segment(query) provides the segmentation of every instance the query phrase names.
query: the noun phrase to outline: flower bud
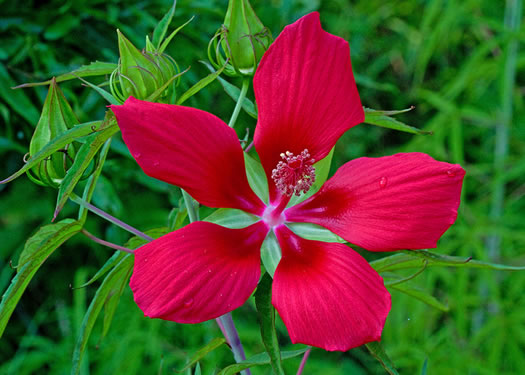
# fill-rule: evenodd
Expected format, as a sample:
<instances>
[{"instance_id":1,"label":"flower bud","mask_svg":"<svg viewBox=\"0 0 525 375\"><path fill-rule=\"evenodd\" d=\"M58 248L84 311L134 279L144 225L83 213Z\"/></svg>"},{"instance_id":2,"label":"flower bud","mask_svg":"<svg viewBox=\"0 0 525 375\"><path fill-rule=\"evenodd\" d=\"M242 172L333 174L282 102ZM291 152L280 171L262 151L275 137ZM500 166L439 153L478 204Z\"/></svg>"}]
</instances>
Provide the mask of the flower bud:
<instances>
[{"instance_id":1,"label":"flower bud","mask_svg":"<svg viewBox=\"0 0 525 375\"><path fill-rule=\"evenodd\" d=\"M51 141L75 125L80 123L56 82L55 78L53 78L43 107L41 115L30 143L29 156L33 156ZM70 144L41 161L38 165L29 170L27 173L31 180L41 185L47 186L58 187L65 175L69 166L71 166L75 156L74 146Z\"/></svg>"},{"instance_id":2,"label":"flower bud","mask_svg":"<svg viewBox=\"0 0 525 375\"><path fill-rule=\"evenodd\" d=\"M225 57L218 56L214 65L219 65L227 58L233 67L224 70L231 75L253 75L258 64L264 53L271 43L272 39L270 31L261 23L250 4L248 0L230 0L225 18L223 27L217 32L216 37L220 38L219 44L224 52Z\"/></svg>"},{"instance_id":3,"label":"flower bud","mask_svg":"<svg viewBox=\"0 0 525 375\"><path fill-rule=\"evenodd\" d=\"M117 29L120 58L118 66L111 76L110 81L110 88L113 95L116 99L122 103L130 96L143 100L147 100L161 102L168 102L171 97L175 94L175 87L179 80L173 78L177 75L179 70L177 65L171 57L165 54L161 54L151 48L140 51Z\"/></svg>"}]
</instances>

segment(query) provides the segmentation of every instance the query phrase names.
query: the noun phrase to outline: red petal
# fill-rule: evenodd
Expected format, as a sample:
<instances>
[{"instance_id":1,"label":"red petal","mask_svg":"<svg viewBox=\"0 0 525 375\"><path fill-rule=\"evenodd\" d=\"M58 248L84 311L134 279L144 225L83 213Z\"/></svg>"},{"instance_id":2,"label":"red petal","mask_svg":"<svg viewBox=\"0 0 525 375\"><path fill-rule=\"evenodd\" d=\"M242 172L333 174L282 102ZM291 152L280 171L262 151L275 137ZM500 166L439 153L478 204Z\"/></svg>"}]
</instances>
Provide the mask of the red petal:
<instances>
[{"instance_id":1,"label":"red petal","mask_svg":"<svg viewBox=\"0 0 525 375\"><path fill-rule=\"evenodd\" d=\"M264 205L251 189L246 176L242 149L235 131L214 115L194 108L141 101L131 97L122 106L110 106L115 114L124 139L135 159L147 175L181 187L202 204L212 207L238 208L257 214L264 210Z\"/></svg>"},{"instance_id":2,"label":"red petal","mask_svg":"<svg viewBox=\"0 0 525 375\"><path fill-rule=\"evenodd\" d=\"M272 302L288 329L292 342L311 345L331 351L345 351L372 341L380 340L383 327L391 305L390 295L384 286L382 279L360 255L343 244L305 240L295 235L287 228L283 226L277 229L277 234L282 250L282 258L275 272L272 297Z\"/></svg>"},{"instance_id":3,"label":"red petal","mask_svg":"<svg viewBox=\"0 0 525 375\"><path fill-rule=\"evenodd\" d=\"M342 166L331 179L326 182L319 192L307 200L284 212L288 221L316 223L328 229L350 242L371 251L389 251L403 249L434 248L442 235L455 221L460 200L462 182L465 172L460 166L437 161L423 153L406 153L378 158L360 158L349 162Z\"/></svg>"},{"instance_id":4,"label":"red petal","mask_svg":"<svg viewBox=\"0 0 525 375\"><path fill-rule=\"evenodd\" d=\"M271 185L270 191L274 190L271 180L271 172L280 160L280 154L289 151L297 155L307 148L314 160L319 161L327 155L338 139L345 131L364 120L364 114L353 76L348 43L341 38L325 32L321 27L318 13L314 12L287 26L263 56L254 78L254 88L258 111L258 121L254 138L255 145Z\"/></svg>"},{"instance_id":5,"label":"red petal","mask_svg":"<svg viewBox=\"0 0 525 375\"><path fill-rule=\"evenodd\" d=\"M265 224L259 222L242 229L230 229L206 222L196 222L166 235L143 246L136 250L134 269L130 284L136 302L146 316L183 323L197 323L218 317L241 306L249 297L257 285L260 275L260 247L267 232Z\"/></svg>"}]
</instances>

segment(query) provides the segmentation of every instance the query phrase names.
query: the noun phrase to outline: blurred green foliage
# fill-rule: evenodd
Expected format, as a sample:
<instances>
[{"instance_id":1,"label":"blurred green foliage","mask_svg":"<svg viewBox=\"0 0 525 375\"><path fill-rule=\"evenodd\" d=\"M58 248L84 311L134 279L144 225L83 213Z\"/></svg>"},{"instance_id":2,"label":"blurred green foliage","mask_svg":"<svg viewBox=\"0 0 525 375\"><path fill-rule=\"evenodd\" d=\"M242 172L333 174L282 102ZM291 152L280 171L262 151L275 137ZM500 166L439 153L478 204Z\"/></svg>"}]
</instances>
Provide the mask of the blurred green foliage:
<instances>
[{"instance_id":1,"label":"blurred green foliage","mask_svg":"<svg viewBox=\"0 0 525 375\"><path fill-rule=\"evenodd\" d=\"M337 145L332 169L355 157L386 155L401 151L423 151L438 159L461 164L467 171L458 221L441 240L437 252L516 265L525 265L525 94L525 32L520 1L462 0L362 0L358 1L256 0L251 3L263 23L277 36L284 26L310 11L319 10L324 28L350 41L353 67L364 106L381 109L417 108L398 117L416 127L435 133L431 136L411 135L361 124L346 133ZM0 22L0 175L6 177L22 166L48 87L13 90L9 87L28 82L42 81L96 60L118 62L117 27L139 48L172 3L167 0L26 1L2 0ZM525 274L431 267L409 283L431 292L450 309L446 313L392 290L393 306L382 337L384 346L401 373L416 374L426 367L429 374L520 374L525 368ZM77 235L50 257L28 287L0 342L0 374L66 374L70 372L72 354L83 317L97 286L73 289L88 280L114 252ZM144 318L126 287L109 333L101 341L102 323L97 321L82 370L83 374L144 374L167 373L182 367L193 352L221 334L214 322L188 326ZM142 230L165 226L171 209L180 205L179 190L146 177L135 164L121 140L115 138L92 203ZM15 272L9 266L11 259L15 263L26 239L53 216L56 190L35 186L24 176L7 185L0 185L0 291L4 292ZM167 50L182 69L191 68L181 81L181 93L210 72L197 61L206 59L206 45L224 19L227 1L178 1L173 28L196 16L177 36ZM380 374L385 372L363 348L344 353L330 353L313 349L304 373L321 374ZM60 86L81 122L102 118L106 103L92 90L73 80ZM235 104L216 81L184 104L202 107L227 121ZM233 314L248 355L264 351L252 300ZM128 234L90 215L85 227L93 234L119 244L125 244ZM209 354L201 364L206 375L233 362L230 351L224 346ZM243 112L236 126L241 139L247 127L253 131L254 120ZM281 321L277 323L282 350L293 350ZM288 374L296 371L300 358L283 362ZM74 216L76 207L68 203L60 217ZM270 368L260 368L254 374L268 373ZM366 253L367 260L379 255Z\"/></svg>"}]
</instances>

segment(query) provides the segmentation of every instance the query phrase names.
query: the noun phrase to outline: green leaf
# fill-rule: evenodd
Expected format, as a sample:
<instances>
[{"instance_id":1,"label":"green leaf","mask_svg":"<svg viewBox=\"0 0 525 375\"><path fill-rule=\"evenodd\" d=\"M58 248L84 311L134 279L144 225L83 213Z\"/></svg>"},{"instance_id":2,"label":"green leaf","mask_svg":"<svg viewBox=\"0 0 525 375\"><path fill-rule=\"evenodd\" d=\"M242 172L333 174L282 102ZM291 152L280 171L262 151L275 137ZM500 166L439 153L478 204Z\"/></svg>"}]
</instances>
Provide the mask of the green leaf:
<instances>
[{"instance_id":1,"label":"green leaf","mask_svg":"<svg viewBox=\"0 0 525 375\"><path fill-rule=\"evenodd\" d=\"M158 50L158 53L161 54L163 53L171 41L182 28L183 28L193 20L195 16L192 16L187 22L180 26L176 29L163 41Z\"/></svg>"},{"instance_id":2,"label":"green leaf","mask_svg":"<svg viewBox=\"0 0 525 375\"><path fill-rule=\"evenodd\" d=\"M161 87L154 91L151 95L146 98L146 101L150 101L153 102L164 93L167 89L173 82L176 79L187 72L190 68L188 68L184 71L179 73L173 76L162 85Z\"/></svg>"},{"instance_id":3,"label":"green leaf","mask_svg":"<svg viewBox=\"0 0 525 375\"><path fill-rule=\"evenodd\" d=\"M104 165L111 143L111 137L103 146L96 163L96 167L94 171L89 178L83 191L82 200L89 203L95 190L96 185ZM88 211L84 206L80 206L78 214L78 220L84 223L87 217Z\"/></svg>"},{"instance_id":4,"label":"green leaf","mask_svg":"<svg viewBox=\"0 0 525 375\"><path fill-rule=\"evenodd\" d=\"M397 284L389 286L389 288L397 290L421 301L428 305L444 312L449 312L449 307L444 304L431 295L427 292L421 289L416 287L412 287L406 284Z\"/></svg>"},{"instance_id":5,"label":"green leaf","mask_svg":"<svg viewBox=\"0 0 525 375\"><path fill-rule=\"evenodd\" d=\"M226 343L226 340L223 338L216 338L211 340L207 345L200 349L194 354L186 365L181 369L176 372L181 372L191 367L198 362L203 358L209 353Z\"/></svg>"},{"instance_id":6,"label":"green leaf","mask_svg":"<svg viewBox=\"0 0 525 375\"><path fill-rule=\"evenodd\" d=\"M266 352L254 355L246 360L229 366L220 371L217 375L233 375L241 371L251 367L257 366L266 365L270 364L270 358ZM311 347L306 347L298 350L290 351L285 351L281 352L281 356L282 360L290 359L303 354Z\"/></svg>"},{"instance_id":7,"label":"green leaf","mask_svg":"<svg viewBox=\"0 0 525 375\"><path fill-rule=\"evenodd\" d=\"M261 247L261 259L263 264L265 268L268 273L273 278L276 269L281 259L282 255L280 246L276 237L272 230L270 231L264 241Z\"/></svg>"},{"instance_id":8,"label":"green leaf","mask_svg":"<svg viewBox=\"0 0 525 375\"><path fill-rule=\"evenodd\" d=\"M241 90L236 86L230 83L221 77L218 77L218 80L221 84L226 93L232 98L235 103L237 102L240 95ZM242 107L245 112L249 115L255 119L259 118L257 112L255 105L249 98L245 97L242 103ZM212 73L216 71L211 64L206 61L199 61L206 66Z\"/></svg>"},{"instance_id":9,"label":"green leaf","mask_svg":"<svg viewBox=\"0 0 525 375\"><path fill-rule=\"evenodd\" d=\"M514 271L525 270L525 266L515 266L486 262L475 260L469 257L467 258L454 256L442 255L425 250L408 250L403 253L396 254L373 261L369 264L378 272L391 271L395 270L413 268L421 268L426 261L428 267L442 266L487 269L510 271Z\"/></svg>"},{"instance_id":10,"label":"green leaf","mask_svg":"<svg viewBox=\"0 0 525 375\"><path fill-rule=\"evenodd\" d=\"M244 228L261 220L259 217L238 209L224 208L220 208L204 219L205 221L217 224L227 228L236 229Z\"/></svg>"},{"instance_id":11,"label":"green leaf","mask_svg":"<svg viewBox=\"0 0 525 375\"><path fill-rule=\"evenodd\" d=\"M88 138L78 151L73 164L66 174L61 184L60 184L54 216L55 219L69 198L74 189L92 160L101 147L119 130L116 121L112 115L104 121L109 124L100 131L87 137Z\"/></svg>"},{"instance_id":12,"label":"green leaf","mask_svg":"<svg viewBox=\"0 0 525 375\"><path fill-rule=\"evenodd\" d=\"M432 132L419 129L405 124L389 116L401 113L406 112L411 110L412 108L402 110L394 111L386 111L376 110L364 107L365 115L365 123L382 127L405 132L413 134L417 134L426 135L432 134Z\"/></svg>"},{"instance_id":13,"label":"green leaf","mask_svg":"<svg viewBox=\"0 0 525 375\"><path fill-rule=\"evenodd\" d=\"M98 131L102 125L102 121L96 121L94 122L84 123L75 126L51 141L37 153L31 157L23 167L11 176L0 182L0 185L11 181L18 177L47 157L63 147L77 139Z\"/></svg>"},{"instance_id":14,"label":"green leaf","mask_svg":"<svg viewBox=\"0 0 525 375\"><path fill-rule=\"evenodd\" d=\"M153 33L152 43L158 50L161 43L165 36L169 26L173 18L176 9L176 5L177 1L174 0L172 6L169 10L163 17L156 26Z\"/></svg>"},{"instance_id":15,"label":"green leaf","mask_svg":"<svg viewBox=\"0 0 525 375\"><path fill-rule=\"evenodd\" d=\"M30 124L34 125L38 122L39 116L39 112L32 101L23 92L10 89L14 84L14 82L8 73L3 64L0 64L0 97L8 104L10 108L16 112Z\"/></svg>"},{"instance_id":16,"label":"green leaf","mask_svg":"<svg viewBox=\"0 0 525 375\"><path fill-rule=\"evenodd\" d=\"M391 375L399 375L393 363L388 356L384 348L380 342L374 341L376 342L371 342L365 345L370 352L381 364L386 371Z\"/></svg>"},{"instance_id":17,"label":"green leaf","mask_svg":"<svg viewBox=\"0 0 525 375\"><path fill-rule=\"evenodd\" d=\"M114 63L101 62L97 61L92 63L89 65L84 65L79 68L68 73L63 74L56 77L56 82L60 82L74 79L79 77L100 76L110 74L116 69L118 65ZM31 87L36 86L47 85L51 83L52 79L43 82L31 83L26 83L12 88L15 89L20 88Z\"/></svg>"},{"instance_id":18,"label":"green leaf","mask_svg":"<svg viewBox=\"0 0 525 375\"><path fill-rule=\"evenodd\" d=\"M192 96L194 95L205 87L216 79L222 72L226 66L225 65L215 72L209 75L202 79L191 87L183 94L181 96L177 101L176 105L180 105Z\"/></svg>"},{"instance_id":19,"label":"green leaf","mask_svg":"<svg viewBox=\"0 0 525 375\"><path fill-rule=\"evenodd\" d=\"M340 237L329 230L319 225L310 223L287 223L286 226L299 236L309 240L328 242L346 243L346 241Z\"/></svg>"},{"instance_id":20,"label":"green leaf","mask_svg":"<svg viewBox=\"0 0 525 375\"><path fill-rule=\"evenodd\" d=\"M268 184L265 172L260 162L256 160L251 157L245 151L244 156L247 177L250 186L255 193L264 203L268 204L269 200Z\"/></svg>"},{"instance_id":21,"label":"green leaf","mask_svg":"<svg viewBox=\"0 0 525 375\"><path fill-rule=\"evenodd\" d=\"M290 207L299 203L307 199L317 192L327 180L335 147L334 147L326 157L314 164L315 170L316 179L315 181L306 194L303 194L299 196L293 195L288 204L287 207Z\"/></svg>"},{"instance_id":22,"label":"green leaf","mask_svg":"<svg viewBox=\"0 0 525 375\"><path fill-rule=\"evenodd\" d=\"M44 261L62 244L67 240L80 231L82 227L80 223L71 219L66 219L59 222L41 227L35 234L28 239L21 254L17 268L17 272L9 287L3 296L0 305L0 338L3 333L10 317L27 286Z\"/></svg>"},{"instance_id":23,"label":"green leaf","mask_svg":"<svg viewBox=\"0 0 525 375\"><path fill-rule=\"evenodd\" d=\"M271 302L272 296L272 277L267 273L265 273L258 285L255 294L255 301L258 319L261 331L261 336L263 343L270 358L271 364L276 375L285 375L281 360L281 354L275 327L275 310Z\"/></svg>"},{"instance_id":24,"label":"green leaf","mask_svg":"<svg viewBox=\"0 0 525 375\"><path fill-rule=\"evenodd\" d=\"M108 303L110 308L105 312L111 315L108 319L104 319L103 335L106 331L115 309L115 303L114 296L118 295L119 297L131 273L133 265L133 258L132 254L127 254L108 274L97 291L83 319L81 330L74 352L71 374L75 375L79 374L82 359L92 330L96 320L103 307Z\"/></svg>"},{"instance_id":25,"label":"green leaf","mask_svg":"<svg viewBox=\"0 0 525 375\"><path fill-rule=\"evenodd\" d=\"M126 253L121 251L116 251L95 274L92 278L83 284L79 286L72 288L77 289L83 288L91 284L99 279L116 266L126 255Z\"/></svg>"}]
</instances>

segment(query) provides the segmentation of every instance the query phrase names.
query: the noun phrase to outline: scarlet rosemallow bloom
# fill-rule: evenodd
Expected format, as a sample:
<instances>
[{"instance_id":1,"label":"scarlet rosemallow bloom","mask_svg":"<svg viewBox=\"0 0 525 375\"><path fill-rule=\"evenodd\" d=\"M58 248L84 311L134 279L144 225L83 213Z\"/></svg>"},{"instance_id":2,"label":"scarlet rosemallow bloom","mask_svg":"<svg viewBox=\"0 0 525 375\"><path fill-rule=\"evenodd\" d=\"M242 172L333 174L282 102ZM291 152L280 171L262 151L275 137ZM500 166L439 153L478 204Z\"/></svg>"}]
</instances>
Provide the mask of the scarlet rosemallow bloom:
<instances>
[{"instance_id":1,"label":"scarlet rosemallow bloom","mask_svg":"<svg viewBox=\"0 0 525 375\"><path fill-rule=\"evenodd\" d=\"M349 242L372 251L387 251L436 247L436 242L456 219L464 171L460 166L437 161L422 153L409 153L377 158L361 158L346 163L314 195L300 203L287 208L291 195L298 195L308 190L315 179L314 163L326 157L343 132L365 120L352 72L348 42L321 29L318 13L312 13L287 26L263 56L254 78L254 90L259 113L254 142L268 181L269 197L267 205L251 189L246 174L242 148L235 132L216 116L194 108L145 102L130 97L123 106L112 106L125 141L134 157L146 174L184 189L204 206L241 209L256 216L258 221L242 229L230 229L208 222L196 222L153 241L136 250L134 269L130 284L136 302L146 316L184 323L196 323L218 317L241 306L256 288L260 275L260 247L269 232L274 231L281 248L282 257L275 271L273 283L272 302L287 327L292 340L330 350L346 350L380 338L392 302L382 279L359 254L346 245L308 240L300 237L290 230L289 223L314 223L326 228Z\"/></svg>"}]
</instances>

